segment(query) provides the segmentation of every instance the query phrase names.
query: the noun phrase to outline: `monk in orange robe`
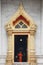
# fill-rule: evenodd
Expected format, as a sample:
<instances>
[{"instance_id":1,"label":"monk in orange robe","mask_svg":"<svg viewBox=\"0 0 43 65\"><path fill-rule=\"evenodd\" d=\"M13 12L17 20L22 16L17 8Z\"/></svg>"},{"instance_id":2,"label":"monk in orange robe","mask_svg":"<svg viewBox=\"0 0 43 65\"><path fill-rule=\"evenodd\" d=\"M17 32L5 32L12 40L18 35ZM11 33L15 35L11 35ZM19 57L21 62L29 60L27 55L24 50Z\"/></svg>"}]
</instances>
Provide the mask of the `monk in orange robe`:
<instances>
[{"instance_id":1,"label":"monk in orange robe","mask_svg":"<svg viewBox=\"0 0 43 65\"><path fill-rule=\"evenodd\" d=\"M18 61L21 62L22 62L22 57L23 55L21 51L18 55L18 59L19 57Z\"/></svg>"}]
</instances>

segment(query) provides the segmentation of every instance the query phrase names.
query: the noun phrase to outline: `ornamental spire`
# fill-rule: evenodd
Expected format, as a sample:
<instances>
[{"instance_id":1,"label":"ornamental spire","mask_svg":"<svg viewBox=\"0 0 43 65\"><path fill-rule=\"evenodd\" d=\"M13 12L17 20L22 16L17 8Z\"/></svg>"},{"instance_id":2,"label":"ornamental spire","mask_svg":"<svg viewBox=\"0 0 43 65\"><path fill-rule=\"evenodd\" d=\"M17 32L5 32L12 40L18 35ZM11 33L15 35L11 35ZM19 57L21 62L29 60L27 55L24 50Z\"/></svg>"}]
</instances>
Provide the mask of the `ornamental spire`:
<instances>
[{"instance_id":1,"label":"ornamental spire","mask_svg":"<svg viewBox=\"0 0 43 65\"><path fill-rule=\"evenodd\" d=\"M20 10L24 9L23 4L23 2L20 2L19 7Z\"/></svg>"}]
</instances>

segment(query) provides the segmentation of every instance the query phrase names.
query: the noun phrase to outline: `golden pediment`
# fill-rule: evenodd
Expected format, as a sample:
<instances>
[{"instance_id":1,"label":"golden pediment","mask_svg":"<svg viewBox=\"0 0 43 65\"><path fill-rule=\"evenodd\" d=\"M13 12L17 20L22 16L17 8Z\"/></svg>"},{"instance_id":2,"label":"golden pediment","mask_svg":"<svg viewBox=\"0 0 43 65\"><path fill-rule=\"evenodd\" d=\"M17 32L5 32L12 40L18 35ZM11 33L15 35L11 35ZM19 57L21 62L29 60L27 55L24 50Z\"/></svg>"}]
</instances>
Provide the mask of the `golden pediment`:
<instances>
[{"instance_id":1,"label":"golden pediment","mask_svg":"<svg viewBox=\"0 0 43 65\"><path fill-rule=\"evenodd\" d=\"M26 23L30 28L31 26L31 30L32 28L36 29L37 27L34 21L31 16L30 16L26 13L24 8L22 4L22 2L19 6L18 10L17 11L10 19L8 23L7 22L5 26L6 30L9 29L13 29L13 25L14 27L16 22L17 23L18 22L19 24L19 20L16 19L19 19L21 20L24 19L24 23L26 21L25 25ZM21 17L21 18L20 19L20 17Z\"/></svg>"}]
</instances>

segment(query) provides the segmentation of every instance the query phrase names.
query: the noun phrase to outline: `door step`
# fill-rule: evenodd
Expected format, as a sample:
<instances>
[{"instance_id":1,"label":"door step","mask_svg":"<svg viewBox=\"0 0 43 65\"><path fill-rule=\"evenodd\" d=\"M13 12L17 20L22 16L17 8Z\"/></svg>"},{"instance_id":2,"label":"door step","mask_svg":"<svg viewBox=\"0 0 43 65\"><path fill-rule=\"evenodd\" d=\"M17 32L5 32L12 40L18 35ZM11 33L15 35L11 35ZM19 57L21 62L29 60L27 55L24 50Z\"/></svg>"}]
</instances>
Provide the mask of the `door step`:
<instances>
[{"instance_id":1,"label":"door step","mask_svg":"<svg viewBox=\"0 0 43 65\"><path fill-rule=\"evenodd\" d=\"M14 62L13 65L29 65L29 63L27 62Z\"/></svg>"}]
</instances>

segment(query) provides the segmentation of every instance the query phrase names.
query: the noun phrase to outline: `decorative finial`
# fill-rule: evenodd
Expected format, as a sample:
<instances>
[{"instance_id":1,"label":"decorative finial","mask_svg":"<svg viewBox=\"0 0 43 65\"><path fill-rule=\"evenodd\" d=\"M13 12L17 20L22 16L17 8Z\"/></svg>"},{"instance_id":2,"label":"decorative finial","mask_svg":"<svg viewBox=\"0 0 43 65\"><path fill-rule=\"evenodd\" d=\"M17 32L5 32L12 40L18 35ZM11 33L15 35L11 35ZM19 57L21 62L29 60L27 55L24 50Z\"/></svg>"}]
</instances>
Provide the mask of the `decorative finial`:
<instances>
[{"instance_id":1,"label":"decorative finial","mask_svg":"<svg viewBox=\"0 0 43 65\"><path fill-rule=\"evenodd\" d=\"M19 5L23 6L23 2L19 2L21 3Z\"/></svg>"},{"instance_id":2,"label":"decorative finial","mask_svg":"<svg viewBox=\"0 0 43 65\"><path fill-rule=\"evenodd\" d=\"M23 4L23 2L20 2L19 7L19 9L22 9L20 10L24 9Z\"/></svg>"}]
</instances>

